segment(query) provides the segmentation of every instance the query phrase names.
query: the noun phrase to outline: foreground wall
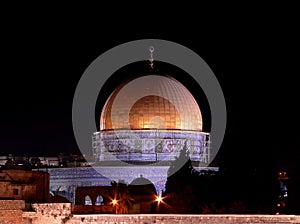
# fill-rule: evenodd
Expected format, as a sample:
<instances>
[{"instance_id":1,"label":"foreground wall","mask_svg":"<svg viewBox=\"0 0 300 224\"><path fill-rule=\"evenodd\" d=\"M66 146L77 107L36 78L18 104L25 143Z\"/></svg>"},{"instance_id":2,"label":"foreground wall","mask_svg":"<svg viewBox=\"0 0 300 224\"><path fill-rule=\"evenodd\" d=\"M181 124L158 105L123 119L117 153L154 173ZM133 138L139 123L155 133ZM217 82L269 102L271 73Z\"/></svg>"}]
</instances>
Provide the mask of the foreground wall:
<instances>
[{"instance_id":1,"label":"foreground wall","mask_svg":"<svg viewBox=\"0 0 300 224\"><path fill-rule=\"evenodd\" d=\"M196 224L201 223L210 224L214 224L218 223L223 224L232 224L236 223L240 224L249 223L270 223L274 224L283 223L300 223L300 216L286 215L223 215L103 215L97 214L99 215L70 215L65 217L59 216L54 217L45 215L37 219L33 219L29 222L23 222L26 223L43 223L41 224L50 223L52 224L57 223L68 223L72 224L95 223L99 224L101 223L106 224L110 223L119 224L133 224L131 223L141 224L162 223L167 224L182 223Z\"/></svg>"},{"instance_id":2,"label":"foreground wall","mask_svg":"<svg viewBox=\"0 0 300 224\"><path fill-rule=\"evenodd\" d=\"M84 223L117 223L128 224L134 223L138 224L142 223L144 224L159 223L169 224L180 223L199 224L197 223L214 224L218 223L225 224L232 224L236 223L240 224L249 223L270 223L274 224L283 223L300 223L300 216L286 215L229 215L175 215L172 214L168 215L107 215L74 215L70 221L75 224Z\"/></svg>"},{"instance_id":3,"label":"foreground wall","mask_svg":"<svg viewBox=\"0 0 300 224\"><path fill-rule=\"evenodd\" d=\"M25 208L25 202L22 200L0 200L0 223L3 224L18 223L22 223L23 221L23 216L22 218L23 211Z\"/></svg>"},{"instance_id":4,"label":"foreground wall","mask_svg":"<svg viewBox=\"0 0 300 224\"><path fill-rule=\"evenodd\" d=\"M288 215L172 215L165 214L159 215L157 214L153 215L149 214L145 215L112 215L106 214L76 215L71 213L72 207L70 203L57 203L53 204L49 203L39 204L32 204L30 210L32 211L24 211L25 207L29 207L22 200L0 200L0 224L49 224L47 223L55 224L60 224L67 223L72 224L95 223L100 223L129 224L134 223L138 224L143 223L143 224L158 223L170 224L177 223L187 223L192 224L201 223L212 224L220 223L224 224L235 223L241 224L248 223L300 223L300 216Z\"/></svg>"}]
</instances>

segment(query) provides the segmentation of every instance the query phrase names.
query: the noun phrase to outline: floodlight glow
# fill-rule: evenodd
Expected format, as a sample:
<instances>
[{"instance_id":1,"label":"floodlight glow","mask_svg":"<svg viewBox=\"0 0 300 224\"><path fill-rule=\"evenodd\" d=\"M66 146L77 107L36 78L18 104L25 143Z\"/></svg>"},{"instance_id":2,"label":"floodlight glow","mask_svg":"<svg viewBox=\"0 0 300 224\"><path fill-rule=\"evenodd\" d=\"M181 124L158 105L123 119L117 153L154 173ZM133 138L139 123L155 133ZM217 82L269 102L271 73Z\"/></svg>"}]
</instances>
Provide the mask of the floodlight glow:
<instances>
[{"instance_id":1,"label":"floodlight glow","mask_svg":"<svg viewBox=\"0 0 300 224\"><path fill-rule=\"evenodd\" d=\"M116 204L117 206L118 201L115 199L113 199L111 203L111 204L115 206Z\"/></svg>"},{"instance_id":2,"label":"floodlight glow","mask_svg":"<svg viewBox=\"0 0 300 224\"><path fill-rule=\"evenodd\" d=\"M156 196L156 197L155 201L159 203L163 202L163 198L160 196Z\"/></svg>"}]
</instances>

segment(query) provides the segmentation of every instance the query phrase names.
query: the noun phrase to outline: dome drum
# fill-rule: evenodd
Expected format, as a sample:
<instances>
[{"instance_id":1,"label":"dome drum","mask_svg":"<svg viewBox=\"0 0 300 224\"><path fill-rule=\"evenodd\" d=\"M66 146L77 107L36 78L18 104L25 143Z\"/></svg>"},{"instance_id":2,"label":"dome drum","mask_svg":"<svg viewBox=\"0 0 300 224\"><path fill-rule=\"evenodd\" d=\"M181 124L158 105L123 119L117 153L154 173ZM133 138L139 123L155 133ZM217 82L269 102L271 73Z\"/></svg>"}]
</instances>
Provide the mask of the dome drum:
<instances>
[{"instance_id":1,"label":"dome drum","mask_svg":"<svg viewBox=\"0 0 300 224\"><path fill-rule=\"evenodd\" d=\"M207 165L209 162L209 134L203 132L181 131L138 131L130 131L126 130L122 131L111 131L95 132L93 136L93 145L95 157L102 161L110 161L119 160L129 162L147 162L172 161L179 156L180 151L186 142L188 148L191 160L195 162L199 162L199 165Z\"/></svg>"}]
</instances>

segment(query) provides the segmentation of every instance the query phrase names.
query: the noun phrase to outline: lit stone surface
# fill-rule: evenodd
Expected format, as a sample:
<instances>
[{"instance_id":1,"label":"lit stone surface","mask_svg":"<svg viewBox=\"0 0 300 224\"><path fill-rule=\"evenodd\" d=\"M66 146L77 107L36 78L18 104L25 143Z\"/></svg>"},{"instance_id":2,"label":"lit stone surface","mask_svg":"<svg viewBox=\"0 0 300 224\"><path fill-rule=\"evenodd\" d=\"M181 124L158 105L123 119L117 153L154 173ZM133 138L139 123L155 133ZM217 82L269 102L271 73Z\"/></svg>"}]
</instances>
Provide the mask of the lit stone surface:
<instances>
[{"instance_id":1,"label":"lit stone surface","mask_svg":"<svg viewBox=\"0 0 300 224\"><path fill-rule=\"evenodd\" d=\"M180 223L195 223L215 224L219 223L226 224L262 223L274 224L283 223L300 223L300 215L225 215L221 214L217 215L195 215L189 214L185 215L177 214L132 214L126 215L100 214L80 215L71 213L72 206L68 203L56 203L52 204L48 203L42 204L32 204L33 211L23 211L20 209L8 209L4 208L0 211L1 223L6 224L12 224L16 223L23 224L30 224L50 223L55 224L68 223L72 224L95 223L101 223L128 224L134 223L138 224L143 223L163 223L167 224ZM1 203L5 207L6 200ZM9 205L12 202L8 202Z\"/></svg>"},{"instance_id":2,"label":"lit stone surface","mask_svg":"<svg viewBox=\"0 0 300 224\"><path fill-rule=\"evenodd\" d=\"M0 210L24 210L25 208L25 201L23 200L0 200Z\"/></svg>"},{"instance_id":3,"label":"lit stone surface","mask_svg":"<svg viewBox=\"0 0 300 224\"><path fill-rule=\"evenodd\" d=\"M24 224L53 223L51 224L71 223L75 224L86 223L113 223L117 224L134 223L163 223L167 224L180 223L204 223L208 224L225 223L239 224L250 223L266 223L270 224L287 223L300 223L300 215L260 215L256 214L250 215L229 215L225 214L213 215L202 215L188 214L184 215L178 214L132 214L124 215L120 214L116 215L108 214L98 214L82 215L72 214L72 207L70 203L38 203L32 204L33 211L24 211L24 201L14 200L0 200L0 215L1 219L0 223L7 224L17 223Z\"/></svg>"},{"instance_id":4,"label":"lit stone surface","mask_svg":"<svg viewBox=\"0 0 300 224\"><path fill-rule=\"evenodd\" d=\"M228 224L261 223L277 224L280 223L300 223L300 216L290 215L277 216L273 215L185 215L169 214L156 215L144 214L142 215L114 215L116 216L108 215L86 216L76 215L71 219L71 223L76 223L75 219L76 220L82 220L83 216L84 218L82 223L104 223L125 224L134 223L138 224L143 223L158 223L171 224L178 223L183 224L187 223L194 224L202 223L209 224Z\"/></svg>"}]
</instances>

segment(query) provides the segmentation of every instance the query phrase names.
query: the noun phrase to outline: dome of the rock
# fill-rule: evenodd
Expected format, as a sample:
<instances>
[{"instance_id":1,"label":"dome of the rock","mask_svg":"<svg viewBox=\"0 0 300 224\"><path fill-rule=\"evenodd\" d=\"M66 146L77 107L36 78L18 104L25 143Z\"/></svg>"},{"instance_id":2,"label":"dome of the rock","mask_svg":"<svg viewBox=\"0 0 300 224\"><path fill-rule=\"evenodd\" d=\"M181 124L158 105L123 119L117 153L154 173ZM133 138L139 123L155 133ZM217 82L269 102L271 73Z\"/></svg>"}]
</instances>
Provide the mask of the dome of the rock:
<instances>
[{"instance_id":1,"label":"dome of the rock","mask_svg":"<svg viewBox=\"0 0 300 224\"><path fill-rule=\"evenodd\" d=\"M175 79L165 76L149 75L147 76L143 76L122 84L114 90L106 102L101 114L100 125L100 130L117 130L128 129L137 130L150 129L185 130L202 131L202 116L198 104L188 89Z\"/></svg>"},{"instance_id":2,"label":"dome of the rock","mask_svg":"<svg viewBox=\"0 0 300 224\"><path fill-rule=\"evenodd\" d=\"M189 151L191 160L204 164L209 163L209 134L202 131L202 117L200 109L194 97L184 85L170 76L163 76L162 75L146 75L124 82L115 89L108 98L102 110L100 120L100 131L94 133L93 138L93 145L95 160L101 162L107 161L110 163L118 160L127 162L142 163L165 161L172 161L177 157L185 145Z\"/></svg>"}]
</instances>

